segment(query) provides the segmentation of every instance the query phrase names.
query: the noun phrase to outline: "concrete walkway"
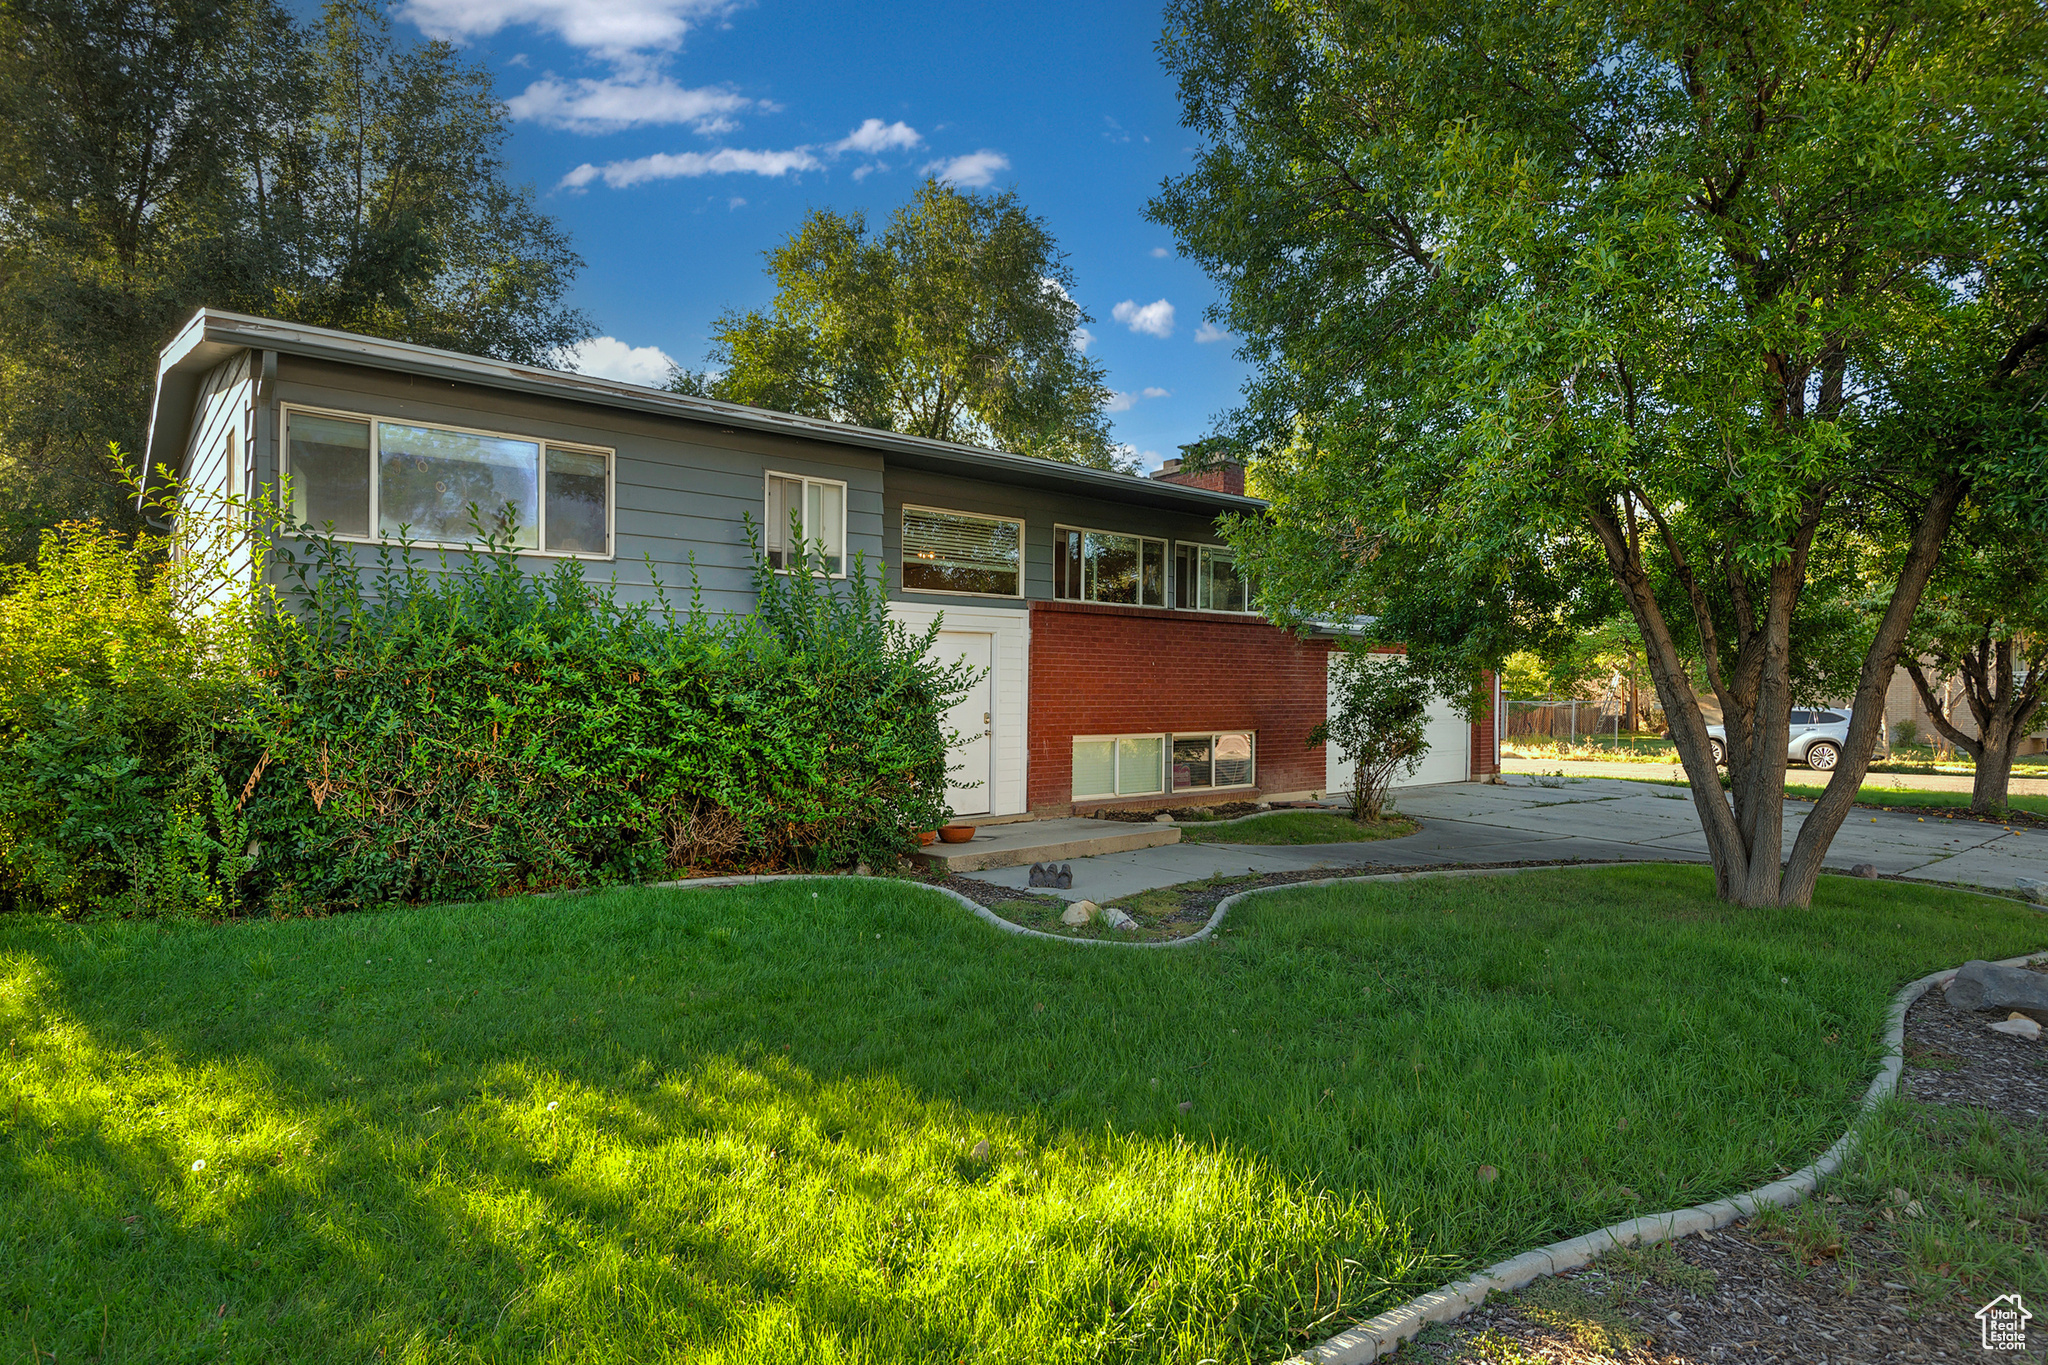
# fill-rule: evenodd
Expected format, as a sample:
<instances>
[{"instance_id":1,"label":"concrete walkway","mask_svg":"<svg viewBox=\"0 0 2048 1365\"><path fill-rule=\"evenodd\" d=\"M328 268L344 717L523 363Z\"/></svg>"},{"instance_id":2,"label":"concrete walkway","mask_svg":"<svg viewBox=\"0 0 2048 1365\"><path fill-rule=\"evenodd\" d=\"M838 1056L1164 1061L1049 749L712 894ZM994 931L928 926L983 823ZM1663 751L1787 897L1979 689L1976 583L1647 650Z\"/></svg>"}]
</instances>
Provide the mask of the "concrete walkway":
<instances>
[{"instance_id":1,"label":"concrete walkway","mask_svg":"<svg viewBox=\"0 0 2048 1365\"><path fill-rule=\"evenodd\" d=\"M1073 861L1074 886L1060 897L1104 901L1214 876L1313 870L1531 861L1706 860L1706 842L1688 791L1608 779L1510 777L1504 785L1459 784L1402 791L1397 808L1424 824L1415 836L1369 843L1271 846L1184 843ZM2018 877L2048 878L2048 831L2018 830L1972 821L1857 810L1833 840L1826 865L1839 871L1867 861L1886 873L1934 882L1952 882L2010 890ZM1011 867L967 874L988 883L1026 890L1029 868ZM1794 801L1785 806L1785 847L1788 852L1811 805Z\"/></svg>"}]
</instances>

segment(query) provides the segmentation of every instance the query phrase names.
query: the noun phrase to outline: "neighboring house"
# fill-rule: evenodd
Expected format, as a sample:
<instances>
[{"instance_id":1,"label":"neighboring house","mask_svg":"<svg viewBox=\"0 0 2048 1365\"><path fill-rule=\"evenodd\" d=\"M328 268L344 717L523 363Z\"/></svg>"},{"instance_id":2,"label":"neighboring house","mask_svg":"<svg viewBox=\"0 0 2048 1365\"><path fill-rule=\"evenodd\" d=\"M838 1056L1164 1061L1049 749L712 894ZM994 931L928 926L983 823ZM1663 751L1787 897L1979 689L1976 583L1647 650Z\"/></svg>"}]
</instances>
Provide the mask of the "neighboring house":
<instances>
[{"instance_id":1,"label":"neighboring house","mask_svg":"<svg viewBox=\"0 0 2048 1365\"><path fill-rule=\"evenodd\" d=\"M1886 693L1885 706L1888 736L1895 737L1900 722L1912 722L1917 733L1917 742L1924 744L1942 744L1946 742L1936 727L1922 697L1902 665L1896 668ZM1977 733L1976 720L1965 697L1964 683L1958 675L1939 675L1931 660L1923 657L1922 665L1929 675L1930 685L1939 699L1943 699L1953 726L1975 739ZM2015 742L2014 756L2038 755L2048 751L2048 716L2044 716L2033 734Z\"/></svg>"},{"instance_id":2,"label":"neighboring house","mask_svg":"<svg viewBox=\"0 0 2048 1365\"><path fill-rule=\"evenodd\" d=\"M710 610L753 609L747 518L762 530L770 563L782 561L792 511L840 578L859 556L885 575L891 613L916 629L943 615L942 649L989 671L951 718L961 735L956 813L987 818L1244 799L1294 799L1345 785L1334 758L1305 739L1328 710L1328 639L1299 640L1256 615L1215 524L1219 515L1264 508L1243 492L1242 472L1139 477L694 398L646 387L205 309L162 352L147 455L193 488L253 493L289 474L295 517L368 544L395 538L402 522L419 544L457 546L470 537L467 505L519 508L514 533L538 569L573 556L632 600L652 596L649 568L672 591L689 592L692 568ZM1463 781L1499 769L1490 719L1469 726L1444 710L1432 720L1432 752L1413 783Z\"/></svg>"}]
</instances>

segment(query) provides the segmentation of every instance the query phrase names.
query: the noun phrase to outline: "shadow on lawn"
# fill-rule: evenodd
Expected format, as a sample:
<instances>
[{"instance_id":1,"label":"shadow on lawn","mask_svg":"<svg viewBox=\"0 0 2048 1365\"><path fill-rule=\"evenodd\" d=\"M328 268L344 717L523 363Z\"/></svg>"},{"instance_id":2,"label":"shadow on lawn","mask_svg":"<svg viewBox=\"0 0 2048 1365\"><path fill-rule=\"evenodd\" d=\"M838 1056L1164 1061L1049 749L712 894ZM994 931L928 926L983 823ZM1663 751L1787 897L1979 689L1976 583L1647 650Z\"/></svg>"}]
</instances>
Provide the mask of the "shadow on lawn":
<instances>
[{"instance_id":1,"label":"shadow on lawn","mask_svg":"<svg viewBox=\"0 0 2048 1365\"><path fill-rule=\"evenodd\" d=\"M1697 981L1647 982L1612 924L1652 893L1703 873L1606 873L1608 891L1549 918L1470 886L1444 908L1411 887L1378 920L1266 914L1259 932L1183 953L1113 954L1003 939L940 899L873 884L583 897L211 929L11 927L0 938L0 1005L17 1116L0 1141L0 1278L14 1322L61 1358L519 1359L570 1352L580 1360L1256 1359L1323 1335L1487 1255L1753 1183L1770 1158L1824 1146L1868 1074L1883 993L1810 943L1745 958L1714 937L1760 921L1677 901L1645 922L1696 957ZM1842 928L1871 980L1893 970L1883 911ZM1746 1042L1740 1023L1766 1016L1815 1045ZM1459 922L1483 912L1509 917L1511 940Z\"/></svg>"}]
</instances>

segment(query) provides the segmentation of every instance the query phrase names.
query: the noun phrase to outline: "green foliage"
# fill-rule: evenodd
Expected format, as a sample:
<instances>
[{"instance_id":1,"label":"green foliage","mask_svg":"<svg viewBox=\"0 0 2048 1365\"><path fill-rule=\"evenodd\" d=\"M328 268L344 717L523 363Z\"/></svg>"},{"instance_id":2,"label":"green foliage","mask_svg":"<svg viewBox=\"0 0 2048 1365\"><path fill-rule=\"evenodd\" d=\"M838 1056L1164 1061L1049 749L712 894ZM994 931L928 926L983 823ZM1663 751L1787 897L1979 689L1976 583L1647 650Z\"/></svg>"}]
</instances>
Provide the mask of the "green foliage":
<instances>
[{"instance_id":1,"label":"green foliage","mask_svg":"<svg viewBox=\"0 0 2048 1365\"><path fill-rule=\"evenodd\" d=\"M769 312L728 313L716 323L714 361L724 374L714 382L697 372L678 370L671 383L678 391L938 439L1000 448L1106 468L1118 465L1102 406L1111 396L1102 368L1075 345L1075 330L1092 319L1068 296L1073 276L1047 227L1009 192L977 196L929 179L878 235L870 235L864 216L814 209L794 237L767 255L778 290Z\"/></svg>"},{"instance_id":2,"label":"green foliage","mask_svg":"<svg viewBox=\"0 0 2048 1365\"><path fill-rule=\"evenodd\" d=\"M506 116L487 73L442 42L395 46L381 10L360 0L336 0L317 23L301 27L273 0L152 0L142 4L28 0L0 7L0 211L9 227L0 243L0 560L27 561L44 526L89 517L134 529L135 510L100 458L108 437L139 450L160 346L197 305L225 307L532 363L588 331L564 298L579 263L560 228L508 181L499 153Z\"/></svg>"},{"instance_id":3,"label":"green foliage","mask_svg":"<svg viewBox=\"0 0 2048 1365\"><path fill-rule=\"evenodd\" d=\"M2036 129L2047 119L2048 28L2026 7L1925 4L1874 28L1849 4L1625 10L1581 0L1535 9L1512 3L1269 6L1254 0L1176 0L1160 47L1203 148L1196 169L1168 184L1152 211L1227 290L1220 314L1259 369L1229 427L1276 506L1270 523L1231 531L1275 611L1372 617L1379 639L1408 642L1422 666L1462 651L1467 668L1629 611L1687 759L1708 790L1704 732L1685 677L1688 654L1702 664L1730 730L1735 805L1701 802L1724 892L1754 902L1804 898L1846 805L1834 799L1803 826L1784 878L1777 796L1799 657L1854 675L1861 714L1873 714L1927 565L1965 488L1995 496L2038 531L2048 516L2048 420L2041 406L2044 277ZM1841 621L1803 617L1816 559L1851 534L1903 542L1919 527L1929 534L1895 572L1884 630L1867 630L1853 669L1814 642ZM1845 801L1868 750L1837 769Z\"/></svg>"},{"instance_id":4,"label":"green foliage","mask_svg":"<svg viewBox=\"0 0 2048 1365\"><path fill-rule=\"evenodd\" d=\"M239 906L241 877L248 871L246 815L224 776L215 734L235 723L250 703L247 602L233 600L191 601L192 559L169 559L163 539L124 535L97 523L67 523L48 532L33 566L8 571L0 583L0 906L44 906L71 914L106 905L151 914L216 913Z\"/></svg>"},{"instance_id":5,"label":"green foliage","mask_svg":"<svg viewBox=\"0 0 2048 1365\"><path fill-rule=\"evenodd\" d=\"M1353 821L1380 821L1390 786L1398 777L1415 772L1428 748L1425 736L1430 688L1427 678L1414 672L1403 657L1349 650L1333 653L1330 664L1338 700L1333 713L1310 732L1308 745L1333 744L1354 767L1350 795Z\"/></svg>"},{"instance_id":6,"label":"green foliage","mask_svg":"<svg viewBox=\"0 0 2048 1365\"><path fill-rule=\"evenodd\" d=\"M301 555L279 551L291 581L286 612L261 630L266 673L275 680L247 727L272 764L251 808L264 855L257 891L274 909L466 898L526 889L648 879L669 871L890 866L947 816L945 712L969 681L961 666L940 667L927 658L932 635L913 636L887 617L883 593L859 561L842 592L822 579L757 569L758 612L742 618L618 603L611 586L589 584L573 560L537 577L505 545L425 566L409 547L379 550L376 566L357 566L353 548L316 536Z\"/></svg>"}]
</instances>

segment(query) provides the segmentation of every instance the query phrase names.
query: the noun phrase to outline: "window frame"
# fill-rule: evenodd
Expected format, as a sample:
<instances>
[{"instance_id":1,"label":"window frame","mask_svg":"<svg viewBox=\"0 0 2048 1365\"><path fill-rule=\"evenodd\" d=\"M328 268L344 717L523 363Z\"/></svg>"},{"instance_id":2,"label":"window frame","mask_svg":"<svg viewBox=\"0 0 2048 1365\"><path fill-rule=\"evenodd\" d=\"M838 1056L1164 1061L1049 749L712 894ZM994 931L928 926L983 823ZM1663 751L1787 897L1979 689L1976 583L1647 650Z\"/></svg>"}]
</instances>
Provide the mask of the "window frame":
<instances>
[{"instance_id":1,"label":"window frame","mask_svg":"<svg viewBox=\"0 0 2048 1365\"><path fill-rule=\"evenodd\" d=\"M1070 802L1077 803L1157 798L1171 795L1173 790L1170 771L1172 736L1169 732L1130 732L1117 734L1077 735L1070 736ZM1111 743L1113 747L1113 785L1120 785L1122 742L1126 740L1157 740L1161 742L1160 770L1157 775L1161 784L1152 791L1125 793L1116 792L1083 794L1072 787L1072 747L1081 743Z\"/></svg>"},{"instance_id":2,"label":"window frame","mask_svg":"<svg viewBox=\"0 0 2048 1365\"><path fill-rule=\"evenodd\" d=\"M398 539L381 534L381 424L386 423L436 429L458 434L535 444L537 448L536 485L537 508L536 547L515 547L515 555L606 562L616 559L616 496L617 448L580 442L560 441L525 433L497 431L442 422L323 407L283 400L278 404L277 456L280 484L291 475L289 418L293 412L369 424L369 535L335 534L335 540L363 544L398 544ZM578 453L602 455L605 460L605 551L601 552L546 550L547 458L550 448ZM408 543L421 548L475 552L481 548L479 542L414 539Z\"/></svg>"},{"instance_id":3,"label":"window frame","mask_svg":"<svg viewBox=\"0 0 2048 1365\"><path fill-rule=\"evenodd\" d=\"M930 596L956 596L1011 601L1024 599L1026 595L1026 576L1028 524L1025 519L907 502L899 505L898 530L898 587L903 593ZM909 562L903 539L904 517L914 511L1008 523L1017 527L1017 591L1013 593L988 593L950 589L910 588L903 578L903 566Z\"/></svg>"},{"instance_id":4,"label":"window frame","mask_svg":"<svg viewBox=\"0 0 2048 1365\"><path fill-rule=\"evenodd\" d=\"M1167 777L1169 794L1215 792L1234 792L1255 789L1258 785L1258 731L1249 727L1223 730L1178 732L1171 733L1168 744ZM1213 779L1216 760L1216 741L1224 735L1244 735L1250 742L1249 776L1245 782L1226 785L1211 784L1207 786L1176 787L1172 785L1171 768L1171 745L1181 740L1206 739L1210 745L1211 774Z\"/></svg>"},{"instance_id":5,"label":"window frame","mask_svg":"<svg viewBox=\"0 0 2048 1365\"><path fill-rule=\"evenodd\" d=\"M1176 577L1174 606L1176 610L1198 611L1229 615L1255 616L1262 615L1255 603L1247 581L1246 587L1246 607L1240 610L1197 605L1193 603L1183 604L1178 601L1178 582ZM1173 545L1176 550L1184 548L1196 553L1198 566L1200 551L1222 551L1230 555L1231 561L1235 567L1235 549L1227 544L1176 540ZM1191 581L1200 582L1200 575L1198 567L1190 575ZM1245 581L1245 575L1239 573L1240 581Z\"/></svg>"},{"instance_id":6,"label":"window frame","mask_svg":"<svg viewBox=\"0 0 2048 1365\"><path fill-rule=\"evenodd\" d=\"M845 580L848 576L852 557L848 545L848 529L850 514L850 487L847 480L770 469L764 469L762 482L763 536L761 551L764 559L767 553L767 510L771 485L770 481L777 478L800 482L803 486L800 503L804 524L800 538L805 541L815 540L808 522L809 487L813 484L838 486L840 493L839 557L842 565L837 572L829 572L821 568L812 569L813 576L830 580ZM787 565L771 570L779 574L793 572Z\"/></svg>"},{"instance_id":7,"label":"window frame","mask_svg":"<svg viewBox=\"0 0 2048 1365\"><path fill-rule=\"evenodd\" d=\"M1172 551L1174 543L1170 537L1148 536L1138 532L1119 531L1098 527L1086 527L1056 522L1053 526L1054 538L1053 578L1055 590L1052 600L1151 610L1172 610ZM1076 532L1084 537L1091 534L1139 540L1139 601L1132 603L1107 602L1087 597L1060 597L1057 593L1061 560L1064 556L1063 533ZM1144 550L1146 544L1159 545L1161 557L1161 602L1151 605L1142 601ZM1084 579L1087 575L1085 554L1082 561Z\"/></svg>"}]
</instances>

